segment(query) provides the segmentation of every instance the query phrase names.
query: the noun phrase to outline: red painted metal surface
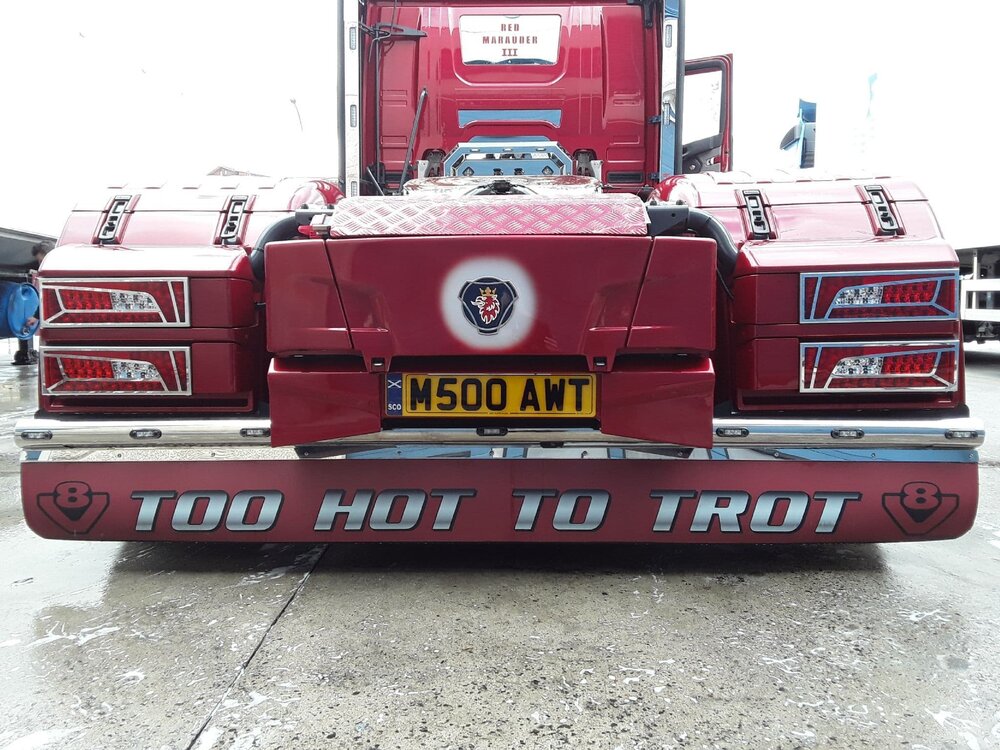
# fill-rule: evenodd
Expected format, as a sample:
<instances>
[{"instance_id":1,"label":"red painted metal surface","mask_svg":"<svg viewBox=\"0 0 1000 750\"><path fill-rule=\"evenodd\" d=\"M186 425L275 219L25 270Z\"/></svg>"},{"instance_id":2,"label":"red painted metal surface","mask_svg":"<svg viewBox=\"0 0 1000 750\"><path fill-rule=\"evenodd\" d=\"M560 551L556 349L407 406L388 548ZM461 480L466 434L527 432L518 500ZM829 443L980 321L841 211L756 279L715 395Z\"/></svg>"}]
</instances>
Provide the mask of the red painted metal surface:
<instances>
[{"instance_id":1,"label":"red painted metal surface","mask_svg":"<svg viewBox=\"0 0 1000 750\"><path fill-rule=\"evenodd\" d=\"M259 294L253 283L249 280L228 278L226 279L192 279L190 285L192 325L204 328L219 327L236 328L254 326L257 322L256 304Z\"/></svg>"},{"instance_id":2,"label":"red painted metal surface","mask_svg":"<svg viewBox=\"0 0 1000 750\"><path fill-rule=\"evenodd\" d=\"M880 180L907 235L878 238L861 180L747 181L739 176L705 175L669 179L659 188L659 198L688 197L710 208L743 245L732 286L734 301L725 300L722 319L737 354L732 360L716 340L710 241L660 238L652 254L648 238L556 236L484 236L485 229L520 232L645 231L643 209L632 196L539 201L521 196L456 201L370 198L340 202L333 232L380 235L376 238L337 237L323 244L318 240L271 246L268 279L270 351L286 354L360 354L369 370L375 358L516 354L520 356L584 356L590 369L602 358L610 371L622 352L713 352L714 359L736 363L731 375L726 366L717 396L751 410L780 406L843 409L872 405L875 396L855 400L814 394L804 399L789 384L798 383L799 355L790 353L801 341L870 338L950 337L958 334L955 321L798 324L798 277L806 271L953 267L954 252L936 236L936 225L921 193L903 180ZM61 248L46 261L45 275L69 275L85 267L95 272L178 273L194 277L226 276L229 281L192 278L192 308L196 327L249 325L255 318L252 276L244 252L203 246L189 249L90 247ZM519 296L510 324L496 336L481 336L465 321L458 295L462 285L481 277L505 277L512 267ZM765 242L747 240L750 230L742 189L760 188L775 239ZM946 408L961 402L962 390L950 395L887 398L885 404ZM184 223L206 212L137 212L123 230L127 234L147 220ZM169 205L169 192L154 192L155 200L139 194L132 207ZM387 235L466 233L475 237L474 247L466 237L391 237ZM132 334L114 330L99 340L131 342ZM51 331L47 340L72 342L74 338ZM158 333L148 340L169 342L177 339ZM198 201L181 192L185 209ZM271 216L259 211L248 214L252 220ZM611 206L617 210L605 215L595 209ZM465 263L469 270L450 278ZM215 210L226 203L213 198Z\"/></svg>"},{"instance_id":3,"label":"red painted metal surface","mask_svg":"<svg viewBox=\"0 0 1000 750\"><path fill-rule=\"evenodd\" d=\"M245 213L240 221L233 246L251 247L269 225L305 204L318 205L335 204L344 196L337 186L325 180L281 179L239 177L219 178L205 177L203 181L190 184L172 183L159 185L127 184L84 195L65 225L59 244L96 243L98 233L104 224L112 200L117 196L130 196L128 207L119 224L115 243L148 246L205 245L219 244L230 201L237 196L246 197Z\"/></svg>"},{"instance_id":4,"label":"red painted metal surface","mask_svg":"<svg viewBox=\"0 0 1000 750\"><path fill-rule=\"evenodd\" d=\"M789 174L755 180L745 173L707 173L666 178L654 190L650 199L660 203L680 200L710 211L726 225L738 245L745 243L768 254L786 242L795 243L880 241L888 248L899 240L891 237L879 237L872 206L863 186L876 184L882 187L907 239L915 241L940 239L940 231L926 198L913 183L895 178L853 179L795 179ZM776 244L753 242L742 190L759 190ZM838 262L834 253L824 253L822 257L834 263Z\"/></svg>"},{"instance_id":5,"label":"red painted metal surface","mask_svg":"<svg viewBox=\"0 0 1000 750\"><path fill-rule=\"evenodd\" d=\"M77 344L83 341L90 343L113 343L117 345L128 342L167 343L189 342L193 341L206 342L232 342L240 346L253 346L258 339L263 340L261 327L255 325L243 328L157 328L111 327L95 329L71 328L49 328L44 330L41 336L43 343L63 345L67 344Z\"/></svg>"},{"instance_id":6,"label":"red painted metal surface","mask_svg":"<svg viewBox=\"0 0 1000 750\"><path fill-rule=\"evenodd\" d=\"M640 292L627 343L629 349L644 349L709 352L716 348L715 324L716 260L716 244L713 240L696 238L664 238L655 240Z\"/></svg>"},{"instance_id":7,"label":"red painted metal surface","mask_svg":"<svg viewBox=\"0 0 1000 750\"><path fill-rule=\"evenodd\" d=\"M323 240L270 243L265 254L265 297L268 306L267 329L267 345L270 352L277 354L300 352L350 352L352 345L344 311Z\"/></svg>"},{"instance_id":8,"label":"red painted metal surface","mask_svg":"<svg viewBox=\"0 0 1000 750\"><path fill-rule=\"evenodd\" d=\"M659 363L655 370L629 366L620 361L616 371L600 375L599 415L602 433L689 446L710 447L712 443L713 396L715 381L711 360L690 358L672 365Z\"/></svg>"},{"instance_id":9,"label":"red painted metal surface","mask_svg":"<svg viewBox=\"0 0 1000 750\"><path fill-rule=\"evenodd\" d=\"M328 461L190 462L181 473L171 463L116 463L112 472L105 463L26 463L22 470L22 501L28 525L40 536L60 539L262 542L420 541L629 542L713 543L718 542L874 542L955 538L969 529L975 516L978 490L976 464L830 463L762 461L693 461L373 459Z\"/></svg>"},{"instance_id":10,"label":"red painted metal surface","mask_svg":"<svg viewBox=\"0 0 1000 750\"><path fill-rule=\"evenodd\" d=\"M104 211L112 198L119 195L129 195L135 197L135 210L188 212L193 211L221 212L232 195L245 195L252 198L252 209L262 211L292 211L305 203L335 203L343 196L336 184L320 179L286 178L279 179L262 177L240 176L223 177L205 176L189 182L176 181L157 184L141 183L127 183L86 192L80 196L75 207L76 211Z\"/></svg>"},{"instance_id":11,"label":"red painted metal surface","mask_svg":"<svg viewBox=\"0 0 1000 750\"><path fill-rule=\"evenodd\" d=\"M276 353L348 353L354 347L367 357L434 356L475 351L478 343L471 327L468 340L452 336L451 327L466 328L458 292L476 273L448 282L452 269L468 262L481 266L481 275L489 270L491 257L496 260L497 272L514 264L532 283L519 287L512 322L520 326L521 304L534 311L524 325L538 327L535 347L519 341L516 351L527 354L579 354L610 359L627 344L628 348L661 351L709 351L714 348L715 245L712 241L689 238L658 238L646 269L650 240L544 239L520 240L515 247L503 238L480 237L472 250L466 240L334 240L326 243L336 271L336 279L320 240L273 244L268 248L266 281L269 316L269 350ZM386 268L411 268L406 275L386 275ZM492 346L493 340L483 337L482 346Z\"/></svg>"},{"instance_id":12,"label":"red painted metal surface","mask_svg":"<svg viewBox=\"0 0 1000 750\"><path fill-rule=\"evenodd\" d=\"M406 419L385 419L384 399L385 375L362 371L360 359L343 357L308 361L292 358L273 359L268 377L273 446L302 444L378 432L384 426L407 427ZM682 361L649 363L624 362L615 371L598 374L598 398L597 417L603 434L636 438L672 444L707 447L712 444L714 373L709 358L686 358ZM467 362L465 368L489 374L491 366ZM408 423L424 428L433 427L434 419L425 418ZM531 372L538 368L507 367L504 372ZM547 372L573 375L573 371L552 367ZM467 419L469 428L480 426L481 420ZM517 423L516 417L504 423ZM591 426L588 419L582 426Z\"/></svg>"},{"instance_id":13,"label":"red painted metal surface","mask_svg":"<svg viewBox=\"0 0 1000 750\"><path fill-rule=\"evenodd\" d=\"M46 277L78 276L82 272L95 276L162 275L182 275L188 277L220 277L252 280L252 273L246 253L238 249L227 249L210 245L196 246L179 245L166 248L159 247L97 246L86 244L61 245L45 257L42 275Z\"/></svg>"},{"instance_id":14,"label":"red painted metal surface","mask_svg":"<svg viewBox=\"0 0 1000 750\"><path fill-rule=\"evenodd\" d=\"M507 354L530 355L582 355L612 359L625 342L649 254L650 240L645 237L541 236L524 237L482 236L368 239L340 238L326 242L354 345L369 360L373 357ZM481 335L465 317L460 293L465 283L490 276L512 284L518 296L508 323L494 335Z\"/></svg>"},{"instance_id":15,"label":"red painted metal surface","mask_svg":"<svg viewBox=\"0 0 1000 750\"><path fill-rule=\"evenodd\" d=\"M813 271L850 271L871 269L900 270L927 268L957 268L957 257L950 246L939 240L915 242L907 238L872 239L859 241L828 241L819 246L805 242L776 242L745 247L736 270L736 277L751 273L793 273Z\"/></svg>"},{"instance_id":16,"label":"red painted metal surface","mask_svg":"<svg viewBox=\"0 0 1000 750\"><path fill-rule=\"evenodd\" d=\"M803 243L774 243L763 246L745 247L739 259L733 284L732 321L739 326L752 327L755 336L772 335L853 336L873 333L872 324L846 321L832 323L811 323L807 328L775 329L769 334L767 326L797 326L800 318L800 273L840 273L876 270L895 271L904 270L918 272L922 269L957 269L957 260L952 249L941 241L913 242L901 240L892 242L871 240L853 243L840 242L822 245L823 252L818 252L816 246ZM957 335L958 329L954 321L914 321L901 318L897 321L887 318L878 322L876 328L881 335Z\"/></svg>"},{"instance_id":17,"label":"red painted metal surface","mask_svg":"<svg viewBox=\"0 0 1000 750\"><path fill-rule=\"evenodd\" d=\"M192 382L194 395L206 397L248 393L256 386L255 369L260 366L256 360L260 355L250 347L238 347L231 344L219 343L197 342L192 345Z\"/></svg>"},{"instance_id":18,"label":"red painted metal surface","mask_svg":"<svg viewBox=\"0 0 1000 750\"><path fill-rule=\"evenodd\" d=\"M279 358L272 360L268 377L271 416L272 444L276 446L300 444L378 432L382 424L382 376L361 371L358 360L305 361Z\"/></svg>"},{"instance_id":19,"label":"red painted metal surface","mask_svg":"<svg viewBox=\"0 0 1000 750\"><path fill-rule=\"evenodd\" d=\"M814 178L803 177L798 173L752 174L738 172L715 172L693 175L678 175L666 178L655 187L652 197L661 202L682 199L689 204L707 208L734 207L744 205L738 191L745 189L760 189L767 205L831 204L860 203L864 198L859 188L865 185L878 184L884 188L888 198L894 202L926 202L926 198L920 189L910 181L894 177L878 177L870 179L823 177Z\"/></svg>"},{"instance_id":20,"label":"red painted metal surface","mask_svg":"<svg viewBox=\"0 0 1000 750\"><path fill-rule=\"evenodd\" d=\"M43 335L48 336L71 325L70 337L79 338L81 334L100 337L128 334L141 338L161 321L161 312L150 314L137 314L113 309L107 295L112 290L122 290L164 292L157 302L162 308L162 319L183 328L206 329L229 329L253 326L257 323L256 304L258 293L251 281L239 278L170 276L170 282L145 271L134 271L127 269L119 269L116 276L104 276L81 269L74 276L58 277L49 273L43 277L42 318L58 326L47 328ZM101 317L86 314L87 304L93 304L95 295L104 293L100 302L107 306ZM101 326L100 334L91 330L95 322ZM165 296L167 287L173 290L173 297ZM74 294L83 297L74 303ZM176 330L170 337L179 336Z\"/></svg>"},{"instance_id":21,"label":"red painted metal surface","mask_svg":"<svg viewBox=\"0 0 1000 750\"><path fill-rule=\"evenodd\" d=\"M362 83L366 123L376 123L375 107L380 107L378 132L369 127L363 149L363 165L383 162L390 173L401 172L420 90L426 88L429 95L418 127L414 153L418 159L435 150L445 153L475 136L504 136L543 135L558 141L569 154L587 149L604 162L604 176L634 172L636 186L646 184L650 173L658 172L658 127L647 120L659 112L659 23L648 29L644 26L642 6L620 2L513 5L470 4L458 8L382 1L368 5L367 22L370 27L383 23L418 29L426 34L424 38L395 40L384 47L381 63L368 65L368 76ZM558 15L561 20L559 55L555 65L465 65L460 49L460 18L464 15ZM460 126L459 110L557 110L562 114L558 128L543 121L527 122L485 119ZM376 86L374 69L379 68L380 86Z\"/></svg>"}]
</instances>

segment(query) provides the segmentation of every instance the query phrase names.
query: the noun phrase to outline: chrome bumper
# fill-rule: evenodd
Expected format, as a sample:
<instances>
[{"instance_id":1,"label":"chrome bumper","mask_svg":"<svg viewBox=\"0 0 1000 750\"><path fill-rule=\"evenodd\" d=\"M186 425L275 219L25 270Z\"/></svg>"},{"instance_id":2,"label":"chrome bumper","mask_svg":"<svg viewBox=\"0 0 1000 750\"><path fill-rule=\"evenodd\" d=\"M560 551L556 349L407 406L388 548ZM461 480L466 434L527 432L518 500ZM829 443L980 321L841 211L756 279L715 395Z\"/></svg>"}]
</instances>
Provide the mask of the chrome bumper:
<instances>
[{"instance_id":1,"label":"chrome bumper","mask_svg":"<svg viewBox=\"0 0 1000 750\"><path fill-rule=\"evenodd\" d=\"M714 448L769 448L788 447L862 449L875 448L936 449L975 449L984 442L985 432L983 421L967 417L951 417L896 420L715 418ZM270 445L270 420L257 418L235 419L142 419L116 420L31 418L19 421L14 428L15 443L19 448L36 450L88 448L247 447ZM626 447L649 446L651 442L607 435L592 429L566 430L510 429L504 434L482 434L472 429L389 430L325 442L321 445L386 447L424 444L483 445L571 445L575 447Z\"/></svg>"}]
</instances>

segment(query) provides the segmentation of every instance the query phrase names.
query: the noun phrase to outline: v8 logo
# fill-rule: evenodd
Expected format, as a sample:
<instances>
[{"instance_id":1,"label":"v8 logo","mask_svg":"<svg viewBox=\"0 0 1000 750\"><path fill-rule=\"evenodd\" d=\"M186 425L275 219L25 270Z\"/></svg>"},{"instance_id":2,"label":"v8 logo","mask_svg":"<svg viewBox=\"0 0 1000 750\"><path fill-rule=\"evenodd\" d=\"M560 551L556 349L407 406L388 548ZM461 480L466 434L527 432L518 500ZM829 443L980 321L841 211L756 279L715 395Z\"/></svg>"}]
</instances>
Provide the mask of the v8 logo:
<instances>
[{"instance_id":1,"label":"v8 logo","mask_svg":"<svg viewBox=\"0 0 1000 750\"><path fill-rule=\"evenodd\" d=\"M960 496L951 494L943 494L938 486L929 482L916 481L905 484L899 494L885 494L882 499L883 505L898 527L907 535L916 536L927 534L941 524L957 510Z\"/></svg>"},{"instance_id":2,"label":"v8 logo","mask_svg":"<svg viewBox=\"0 0 1000 750\"><path fill-rule=\"evenodd\" d=\"M38 505L45 515L64 530L74 534L82 534L90 531L109 506L110 498L108 493L93 492L87 483L78 481L65 481L58 484L51 493L42 493L37 496Z\"/></svg>"}]
</instances>

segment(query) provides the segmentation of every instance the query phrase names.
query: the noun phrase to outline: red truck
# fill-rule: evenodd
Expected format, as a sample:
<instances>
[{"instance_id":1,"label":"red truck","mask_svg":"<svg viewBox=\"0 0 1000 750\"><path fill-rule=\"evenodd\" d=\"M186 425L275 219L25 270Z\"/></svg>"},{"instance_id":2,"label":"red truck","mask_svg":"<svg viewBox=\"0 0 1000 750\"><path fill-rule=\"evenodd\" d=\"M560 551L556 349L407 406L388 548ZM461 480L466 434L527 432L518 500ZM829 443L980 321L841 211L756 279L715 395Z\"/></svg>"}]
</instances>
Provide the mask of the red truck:
<instances>
[{"instance_id":1,"label":"red truck","mask_svg":"<svg viewBox=\"0 0 1000 750\"><path fill-rule=\"evenodd\" d=\"M40 271L41 327L39 412L16 425L26 520L40 536L89 540L859 542L943 539L963 535L975 520L982 425L965 408L957 262L919 188L902 179L760 179L731 171L731 59L683 62L683 9L673 0L593 0L558 4L373 0L341 7L339 173L335 180L206 180L174 186L120 186L82 199Z\"/></svg>"}]
</instances>

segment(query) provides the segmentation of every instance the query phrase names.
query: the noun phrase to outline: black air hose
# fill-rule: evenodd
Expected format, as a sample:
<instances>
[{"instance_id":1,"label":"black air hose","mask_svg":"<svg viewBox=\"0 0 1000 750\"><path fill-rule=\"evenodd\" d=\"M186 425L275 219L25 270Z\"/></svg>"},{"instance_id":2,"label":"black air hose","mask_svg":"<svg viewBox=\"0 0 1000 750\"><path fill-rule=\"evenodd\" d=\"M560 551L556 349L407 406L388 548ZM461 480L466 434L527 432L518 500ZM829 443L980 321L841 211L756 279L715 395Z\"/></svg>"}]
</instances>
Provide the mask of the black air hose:
<instances>
[{"instance_id":1,"label":"black air hose","mask_svg":"<svg viewBox=\"0 0 1000 750\"><path fill-rule=\"evenodd\" d=\"M260 236L250 255L251 267L257 279L263 281L264 277L264 251L267 244L273 242L295 239L301 236L298 231L301 222L298 216L290 215L279 220L270 225Z\"/></svg>"},{"instance_id":2,"label":"black air hose","mask_svg":"<svg viewBox=\"0 0 1000 750\"><path fill-rule=\"evenodd\" d=\"M655 236L679 235L690 231L696 235L713 239L717 246L717 266L720 276L725 280L731 279L739 253L728 230L715 216L699 209L683 205L656 204L646 206L650 221L649 235Z\"/></svg>"},{"instance_id":3,"label":"black air hose","mask_svg":"<svg viewBox=\"0 0 1000 750\"><path fill-rule=\"evenodd\" d=\"M700 209L690 208L687 226L689 230L700 236L710 237L717 243L717 263L720 271L725 279L730 279L735 268L739 252L735 245L731 236L724 224L713 215Z\"/></svg>"},{"instance_id":4,"label":"black air hose","mask_svg":"<svg viewBox=\"0 0 1000 750\"><path fill-rule=\"evenodd\" d=\"M726 227L714 216L702 210L684 205L655 204L646 206L650 221L649 236L679 235L689 232L712 239L717 243L717 266L716 271L723 290L729 298L734 298L730 285L739 251Z\"/></svg>"}]
</instances>

